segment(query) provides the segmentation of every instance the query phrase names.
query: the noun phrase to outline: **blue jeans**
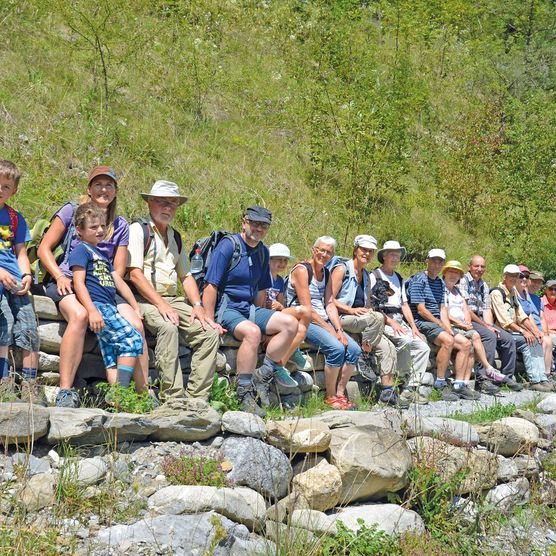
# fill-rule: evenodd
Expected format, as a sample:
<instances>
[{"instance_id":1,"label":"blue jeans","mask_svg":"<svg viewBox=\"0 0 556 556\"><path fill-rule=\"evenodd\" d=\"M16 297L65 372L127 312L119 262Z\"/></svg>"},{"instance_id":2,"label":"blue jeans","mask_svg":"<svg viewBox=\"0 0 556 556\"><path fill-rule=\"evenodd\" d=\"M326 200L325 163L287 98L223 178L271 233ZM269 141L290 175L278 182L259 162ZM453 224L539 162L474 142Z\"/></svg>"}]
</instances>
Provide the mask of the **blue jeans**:
<instances>
[{"instance_id":1,"label":"blue jeans","mask_svg":"<svg viewBox=\"0 0 556 556\"><path fill-rule=\"evenodd\" d=\"M529 345L523 335L518 333L512 333L518 351L522 354L527 376L530 382L535 383L547 380L544 361L544 354L542 345L537 342L532 346Z\"/></svg>"},{"instance_id":2,"label":"blue jeans","mask_svg":"<svg viewBox=\"0 0 556 556\"><path fill-rule=\"evenodd\" d=\"M326 365L333 367L340 367L344 364L355 365L361 352L361 348L350 336L346 335L348 342L347 348L334 336L322 327L311 322L307 331L306 340L317 347L325 356Z\"/></svg>"}]
</instances>

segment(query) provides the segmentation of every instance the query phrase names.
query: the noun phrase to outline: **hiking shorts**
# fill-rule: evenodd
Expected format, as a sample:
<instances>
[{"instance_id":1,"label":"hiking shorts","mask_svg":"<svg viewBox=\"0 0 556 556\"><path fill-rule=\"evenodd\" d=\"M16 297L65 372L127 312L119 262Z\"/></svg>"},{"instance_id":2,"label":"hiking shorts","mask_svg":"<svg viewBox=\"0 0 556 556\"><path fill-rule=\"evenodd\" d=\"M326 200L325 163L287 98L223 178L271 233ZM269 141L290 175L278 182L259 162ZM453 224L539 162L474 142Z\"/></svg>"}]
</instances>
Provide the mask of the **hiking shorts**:
<instances>
[{"instance_id":1,"label":"hiking shorts","mask_svg":"<svg viewBox=\"0 0 556 556\"><path fill-rule=\"evenodd\" d=\"M117 310L117 306L106 303L94 302L94 304L102 316L105 324L104 328L101 332L96 334L99 341L99 344L106 369L117 366L117 357L137 357L143 354L143 337Z\"/></svg>"},{"instance_id":2,"label":"hiking shorts","mask_svg":"<svg viewBox=\"0 0 556 556\"><path fill-rule=\"evenodd\" d=\"M13 344L19 348L32 352L38 352L39 348L39 341L37 321L30 295L17 295L5 291L2 297L0 315L0 346L9 346Z\"/></svg>"},{"instance_id":3,"label":"hiking shorts","mask_svg":"<svg viewBox=\"0 0 556 556\"><path fill-rule=\"evenodd\" d=\"M438 337L441 333L445 331L442 327L435 323L426 321L416 321L416 326L419 331L424 335L429 343L433 343Z\"/></svg>"},{"instance_id":4,"label":"hiking shorts","mask_svg":"<svg viewBox=\"0 0 556 556\"><path fill-rule=\"evenodd\" d=\"M237 310L232 308L225 308L218 320L219 324L232 334L237 326L242 322L246 320L250 320L249 317ZM266 327L270 319L271 319L275 312L274 310L259 307L255 307L253 321L260 329L262 334L266 334Z\"/></svg>"}]
</instances>

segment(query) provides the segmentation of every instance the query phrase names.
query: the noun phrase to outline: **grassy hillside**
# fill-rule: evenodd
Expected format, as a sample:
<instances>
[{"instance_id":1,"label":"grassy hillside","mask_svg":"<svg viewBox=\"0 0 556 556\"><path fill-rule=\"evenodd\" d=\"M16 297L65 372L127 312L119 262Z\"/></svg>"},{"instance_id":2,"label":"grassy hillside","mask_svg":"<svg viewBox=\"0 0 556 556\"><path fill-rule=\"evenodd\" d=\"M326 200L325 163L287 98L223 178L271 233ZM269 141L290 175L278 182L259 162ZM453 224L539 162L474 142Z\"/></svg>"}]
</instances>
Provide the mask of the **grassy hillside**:
<instances>
[{"instance_id":1,"label":"grassy hillside","mask_svg":"<svg viewBox=\"0 0 556 556\"><path fill-rule=\"evenodd\" d=\"M178 224L189 241L217 228L236 229L242 208L254 202L267 205L276 214L269 240L288 242L297 258L305 256L314 237L326 233L337 237L344 252L355 233L371 233L379 239L397 238L407 246L415 269L431 246L445 246L449 257L465 259L476 250L488 255L493 277L506 262L520 261L556 276L555 201L556 104L554 96L556 9L552 1L443 0L335 1L145 0L9 0L0 4L0 21L5 29L0 57L3 70L0 103L1 155L17 162L25 173L16 204L31 220L52 213L62 202L83 192L87 170L96 163L112 164L121 176L119 200L121 212L134 218L145 209L138 192L148 190L156 177L177 181L191 200L179 213Z\"/></svg>"}]
</instances>

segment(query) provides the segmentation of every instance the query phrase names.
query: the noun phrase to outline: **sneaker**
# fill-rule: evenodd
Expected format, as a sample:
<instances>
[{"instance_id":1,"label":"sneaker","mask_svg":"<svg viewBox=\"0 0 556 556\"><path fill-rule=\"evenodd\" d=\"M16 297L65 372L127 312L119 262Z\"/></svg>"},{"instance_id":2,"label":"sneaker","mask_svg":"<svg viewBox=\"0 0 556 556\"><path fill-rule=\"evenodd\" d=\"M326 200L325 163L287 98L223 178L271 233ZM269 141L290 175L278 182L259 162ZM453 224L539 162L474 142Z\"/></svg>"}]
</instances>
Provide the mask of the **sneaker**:
<instances>
[{"instance_id":1,"label":"sneaker","mask_svg":"<svg viewBox=\"0 0 556 556\"><path fill-rule=\"evenodd\" d=\"M256 395L252 384L246 385L238 384L236 392L242 411L254 414L262 418L266 417L266 412L258 405L256 399Z\"/></svg>"},{"instance_id":2,"label":"sneaker","mask_svg":"<svg viewBox=\"0 0 556 556\"><path fill-rule=\"evenodd\" d=\"M428 398L420 394L417 389L413 388L405 388L401 393L399 397L402 401L410 403L414 403L420 405L424 405L429 403Z\"/></svg>"},{"instance_id":3,"label":"sneaker","mask_svg":"<svg viewBox=\"0 0 556 556\"><path fill-rule=\"evenodd\" d=\"M441 399L444 401L457 401L460 399L458 395L454 393L447 383L441 386L434 386L434 389L438 391L441 395Z\"/></svg>"},{"instance_id":4,"label":"sneaker","mask_svg":"<svg viewBox=\"0 0 556 556\"><path fill-rule=\"evenodd\" d=\"M309 359L302 353L300 349L296 349L290 358L290 359L294 364L299 371L310 371L314 369Z\"/></svg>"},{"instance_id":5,"label":"sneaker","mask_svg":"<svg viewBox=\"0 0 556 556\"><path fill-rule=\"evenodd\" d=\"M284 367L280 366L274 369L274 381L281 387L287 389L294 389L298 387L298 383L291 377L289 373Z\"/></svg>"},{"instance_id":6,"label":"sneaker","mask_svg":"<svg viewBox=\"0 0 556 556\"><path fill-rule=\"evenodd\" d=\"M21 401L45 407L48 405L47 402L43 387L38 383L36 379L31 379L29 380L23 380L20 385L20 397Z\"/></svg>"},{"instance_id":7,"label":"sneaker","mask_svg":"<svg viewBox=\"0 0 556 556\"><path fill-rule=\"evenodd\" d=\"M461 399L470 400L478 400L481 396L480 392L472 390L465 385L458 388L454 386L453 392Z\"/></svg>"},{"instance_id":8,"label":"sneaker","mask_svg":"<svg viewBox=\"0 0 556 556\"><path fill-rule=\"evenodd\" d=\"M531 383L529 387L530 390L541 392L549 392L553 391L552 387L550 385L547 381L543 381L541 382L535 383Z\"/></svg>"},{"instance_id":9,"label":"sneaker","mask_svg":"<svg viewBox=\"0 0 556 556\"><path fill-rule=\"evenodd\" d=\"M60 389L56 397L55 406L58 407L73 408L77 408L80 406L80 402L78 393L73 389Z\"/></svg>"},{"instance_id":10,"label":"sneaker","mask_svg":"<svg viewBox=\"0 0 556 556\"><path fill-rule=\"evenodd\" d=\"M495 382L502 382L506 379L505 375L499 372L495 369L495 368L491 367L485 370L485 376L491 380Z\"/></svg>"},{"instance_id":11,"label":"sneaker","mask_svg":"<svg viewBox=\"0 0 556 556\"><path fill-rule=\"evenodd\" d=\"M500 393L500 387L487 380L482 380L484 381L476 382L475 388L477 391L487 395L496 395Z\"/></svg>"},{"instance_id":12,"label":"sneaker","mask_svg":"<svg viewBox=\"0 0 556 556\"><path fill-rule=\"evenodd\" d=\"M400 409L408 409L410 404L406 401L400 399L397 395L394 389L383 389L380 394L379 398L379 402L396 407Z\"/></svg>"},{"instance_id":13,"label":"sneaker","mask_svg":"<svg viewBox=\"0 0 556 556\"><path fill-rule=\"evenodd\" d=\"M14 379L10 377L0 379L0 402L17 402L21 401L17 398Z\"/></svg>"},{"instance_id":14,"label":"sneaker","mask_svg":"<svg viewBox=\"0 0 556 556\"><path fill-rule=\"evenodd\" d=\"M262 405L270 406L270 387L275 375L274 369L270 365L264 364L253 372L252 383L256 394L259 398Z\"/></svg>"},{"instance_id":15,"label":"sneaker","mask_svg":"<svg viewBox=\"0 0 556 556\"><path fill-rule=\"evenodd\" d=\"M519 383L512 377L506 377L502 384L509 388L509 389L513 391L518 392L523 390L523 385Z\"/></svg>"}]
</instances>

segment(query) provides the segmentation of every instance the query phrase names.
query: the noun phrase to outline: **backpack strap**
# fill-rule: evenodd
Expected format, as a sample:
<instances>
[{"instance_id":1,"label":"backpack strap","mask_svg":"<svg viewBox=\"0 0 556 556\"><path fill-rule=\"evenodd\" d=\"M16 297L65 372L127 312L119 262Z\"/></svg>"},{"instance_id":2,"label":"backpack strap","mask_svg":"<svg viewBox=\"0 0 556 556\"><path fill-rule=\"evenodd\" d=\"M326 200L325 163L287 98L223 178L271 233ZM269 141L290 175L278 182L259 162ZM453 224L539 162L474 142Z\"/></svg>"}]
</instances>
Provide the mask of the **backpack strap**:
<instances>
[{"instance_id":1,"label":"backpack strap","mask_svg":"<svg viewBox=\"0 0 556 556\"><path fill-rule=\"evenodd\" d=\"M10 220L11 233L8 239L10 240L11 247L15 255L15 235L18 228L19 218L17 213L11 206L7 205L6 206Z\"/></svg>"},{"instance_id":2,"label":"backpack strap","mask_svg":"<svg viewBox=\"0 0 556 556\"><path fill-rule=\"evenodd\" d=\"M135 221L140 224L142 228L143 234L143 256L145 257L147 254L152 243L154 248L153 257L153 263L151 267L151 281L153 288L156 292L156 268L155 264L157 252L156 241L154 241L154 231L149 219L141 218Z\"/></svg>"},{"instance_id":3,"label":"backpack strap","mask_svg":"<svg viewBox=\"0 0 556 556\"><path fill-rule=\"evenodd\" d=\"M490 289L490 293L497 291L501 293L503 301L504 304L508 302L508 298L507 295L502 288L498 287L495 287ZM509 303L512 308L516 308L510 291L510 298Z\"/></svg>"}]
</instances>

